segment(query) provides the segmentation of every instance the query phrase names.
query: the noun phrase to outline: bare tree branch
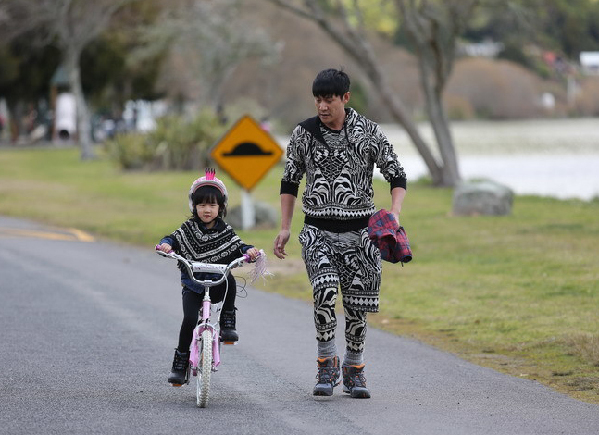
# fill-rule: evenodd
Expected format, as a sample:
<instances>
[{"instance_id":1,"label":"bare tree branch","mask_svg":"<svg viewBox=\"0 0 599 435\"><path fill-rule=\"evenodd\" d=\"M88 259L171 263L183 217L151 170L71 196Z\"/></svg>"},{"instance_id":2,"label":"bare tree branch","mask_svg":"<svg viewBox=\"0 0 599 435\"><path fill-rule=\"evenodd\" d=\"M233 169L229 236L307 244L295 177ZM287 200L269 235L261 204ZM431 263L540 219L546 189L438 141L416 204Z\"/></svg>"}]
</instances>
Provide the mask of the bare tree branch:
<instances>
[{"instance_id":1,"label":"bare tree branch","mask_svg":"<svg viewBox=\"0 0 599 435\"><path fill-rule=\"evenodd\" d=\"M351 57L355 59L360 68L364 71L385 104L389 109L392 115L404 128L428 167L433 183L440 185L444 184L442 168L433 155L430 147L422 138L414 121L402 100L392 89L376 55L366 36L356 31L349 22L347 15L341 14L341 20L334 20L326 16L317 0L304 0L305 8L301 8L291 1L287 0L268 0L284 9L288 10L301 17L314 22ZM338 21L342 22L342 29L335 25Z\"/></svg>"},{"instance_id":2,"label":"bare tree branch","mask_svg":"<svg viewBox=\"0 0 599 435\"><path fill-rule=\"evenodd\" d=\"M63 54L63 64L67 70L71 91L74 95L77 103L77 129L81 146L81 156L84 160L93 158L94 154L91 139L91 128L89 114L81 86L80 61L81 54L85 46L105 31L115 13L123 6L136 0L1 0L0 7L12 13L10 34L14 37L34 28L39 28L45 30L48 40L54 40Z\"/></svg>"},{"instance_id":3,"label":"bare tree branch","mask_svg":"<svg viewBox=\"0 0 599 435\"><path fill-rule=\"evenodd\" d=\"M252 58L261 60L265 66L278 56L281 46L271 41L267 33L259 28L248 26L239 12L240 0L221 0L217 1L196 1L181 8L170 8L155 26L146 30L143 36L146 43L142 50L137 50L134 56L138 58L146 56L166 48L172 48L177 55L184 59L187 68L196 76L200 93L199 101L217 108L223 104L224 84L243 60Z\"/></svg>"}]
</instances>

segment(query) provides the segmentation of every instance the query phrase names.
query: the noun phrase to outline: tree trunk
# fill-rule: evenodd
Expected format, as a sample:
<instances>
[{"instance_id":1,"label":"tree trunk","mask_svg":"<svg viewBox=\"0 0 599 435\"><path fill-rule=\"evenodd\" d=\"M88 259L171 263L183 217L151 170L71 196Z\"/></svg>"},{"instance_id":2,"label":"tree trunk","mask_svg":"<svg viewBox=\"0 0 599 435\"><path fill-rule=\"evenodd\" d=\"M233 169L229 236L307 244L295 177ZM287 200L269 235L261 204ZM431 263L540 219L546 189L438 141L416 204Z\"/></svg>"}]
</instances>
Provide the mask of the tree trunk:
<instances>
[{"instance_id":1,"label":"tree trunk","mask_svg":"<svg viewBox=\"0 0 599 435\"><path fill-rule=\"evenodd\" d=\"M442 173L442 186L455 186L460 180L460 176L453 138L446 118L444 109L440 98L435 98L430 102L429 113L429 117L435 136L443 162Z\"/></svg>"},{"instance_id":2,"label":"tree trunk","mask_svg":"<svg viewBox=\"0 0 599 435\"><path fill-rule=\"evenodd\" d=\"M458 163L453 139L443 103L443 90L445 83L445 79L440 75L435 76L436 80L432 85L433 69L430 62L440 63L442 60L435 58L428 57L426 54L422 54L426 48L420 47L421 53L419 57L419 74L421 83L421 87L425 95L426 103L425 105L442 160L441 179L439 185L443 186L452 187L456 185L460 178Z\"/></svg>"},{"instance_id":3,"label":"tree trunk","mask_svg":"<svg viewBox=\"0 0 599 435\"><path fill-rule=\"evenodd\" d=\"M18 144L22 130L22 126L23 108L23 102L19 100L20 101L13 101L7 100L7 107L9 115L9 122L7 126L9 132L10 140L11 144Z\"/></svg>"},{"instance_id":4,"label":"tree trunk","mask_svg":"<svg viewBox=\"0 0 599 435\"><path fill-rule=\"evenodd\" d=\"M422 138L415 124L401 100L397 98L390 86L383 76L376 63L371 63L367 73L368 76L382 100L390 111L393 118L403 126L406 132L416 147L418 152L423 159L429 171L433 185L438 186L444 184L443 173L443 169L438 163L434 157L429 147ZM360 65L360 59L356 56L356 59Z\"/></svg>"},{"instance_id":5,"label":"tree trunk","mask_svg":"<svg viewBox=\"0 0 599 435\"><path fill-rule=\"evenodd\" d=\"M443 103L443 95L444 89L453 67L455 40L455 33L449 32L449 36L444 36L443 26L439 19L442 14L438 13L431 13L432 4L424 4L421 9L412 4L408 7L403 1L397 1L397 7L403 16L407 33L412 39L417 53L420 83L425 99L425 106L435 137L442 161L441 168L442 173L440 185L450 187L455 186L460 179L459 167L453 139Z\"/></svg>"},{"instance_id":6,"label":"tree trunk","mask_svg":"<svg viewBox=\"0 0 599 435\"><path fill-rule=\"evenodd\" d=\"M68 74L70 87L76 101L77 123L77 134L81 149L81 160L90 160L95 158L91 136L91 130L90 119L81 84L80 61L80 50L69 48L66 57L66 66Z\"/></svg>"},{"instance_id":7,"label":"tree trunk","mask_svg":"<svg viewBox=\"0 0 599 435\"><path fill-rule=\"evenodd\" d=\"M444 169L437 161L433 155L430 147L422 138L416 126L404 104L388 83L382 70L379 61L364 34L355 30L349 22L347 16L342 12L341 22L345 25L343 31L333 25L331 18L327 16L316 0L305 0L306 8L301 8L283 0L268 0L273 3L294 13L299 16L314 22L342 48L346 54L355 59L356 63L366 74L385 105L390 111L394 119L403 126L406 132L416 147L429 171L433 185L438 186L446 185L444 178Z\"/></svg>"}]
</instances>

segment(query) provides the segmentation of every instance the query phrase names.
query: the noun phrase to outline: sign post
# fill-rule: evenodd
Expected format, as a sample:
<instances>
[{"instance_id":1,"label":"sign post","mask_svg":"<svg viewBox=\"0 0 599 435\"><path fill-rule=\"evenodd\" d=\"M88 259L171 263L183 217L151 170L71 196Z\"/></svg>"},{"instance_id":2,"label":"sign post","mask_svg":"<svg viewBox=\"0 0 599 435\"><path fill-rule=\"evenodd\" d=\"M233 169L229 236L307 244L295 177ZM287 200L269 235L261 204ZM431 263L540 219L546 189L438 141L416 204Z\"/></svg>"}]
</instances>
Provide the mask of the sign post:
<instances>
[{"instance_id":1,"label":"sign post","mask_svg":"<svg viewBox=\"0 0 599 435\"><path fill-rule=\"evenodd\" d=\"M255 225L255 212L249 193L255 186L281 158L283 151L277 142L252 118L246 115L239 119L221 139L213 149L211 155L220 168L227 172L232 179L238 183L243 190L242 201L242 213L243 229L249 229Z\"/></svg>"}]
</instances>

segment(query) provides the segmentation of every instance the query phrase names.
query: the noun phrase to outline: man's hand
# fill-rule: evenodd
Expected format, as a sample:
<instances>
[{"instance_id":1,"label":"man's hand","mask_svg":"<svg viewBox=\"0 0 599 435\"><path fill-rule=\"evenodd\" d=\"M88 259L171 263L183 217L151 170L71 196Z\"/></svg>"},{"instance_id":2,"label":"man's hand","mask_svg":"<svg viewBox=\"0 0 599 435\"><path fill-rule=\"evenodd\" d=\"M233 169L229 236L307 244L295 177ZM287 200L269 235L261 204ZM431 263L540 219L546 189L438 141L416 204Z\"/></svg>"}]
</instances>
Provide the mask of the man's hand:
<instances>
[{"instance_id":1,"label":"man's hand","mask_svg":"<svg viewBox=\"0 0 599 435\"><path fill-rule=\"evenodd\" d=\"M400 214L399 212L391 211L391 212L395 218L396 222L397 220L398 225L401 225L400 222L399 218Z\"/></svg>"},{"instance_id":2,"label":"man's hand","mask_svg":"<svg viewBox=\"0 0 599 435\"><path fill-rule=\"evenodd\" d=\"M284 248L290 237L290 230L281 230L275 239L274 243L274 247L273 249L274 255L281 259L284 259L286 255Z\"/></svg>"}]
</instances>

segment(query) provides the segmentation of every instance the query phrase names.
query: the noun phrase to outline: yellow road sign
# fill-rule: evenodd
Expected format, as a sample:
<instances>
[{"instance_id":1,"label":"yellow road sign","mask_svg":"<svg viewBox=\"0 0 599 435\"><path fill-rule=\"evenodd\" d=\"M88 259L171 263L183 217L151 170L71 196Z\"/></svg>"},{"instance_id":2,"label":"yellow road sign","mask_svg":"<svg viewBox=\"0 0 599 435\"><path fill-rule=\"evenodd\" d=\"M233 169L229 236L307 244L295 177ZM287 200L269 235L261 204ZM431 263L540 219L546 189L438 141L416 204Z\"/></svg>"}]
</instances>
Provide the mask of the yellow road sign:
<instances>
[{"instance_id":1,"label":"yellow road sign","mask_svg":"<svg viewBox=\"0 0 599 435\"><path fill-rule=\"evenodd\" d=\"M243 188L248 191L254 188L258 181L263 178L272 167L280 161L283 151L277 142L252 118L246 115L238 120L233 126L221 139L213 149L211 155L221 169L225 171Z\"/></svg>"}]
</instances>

